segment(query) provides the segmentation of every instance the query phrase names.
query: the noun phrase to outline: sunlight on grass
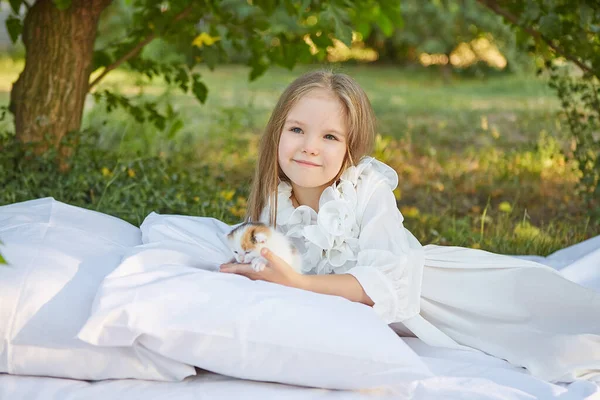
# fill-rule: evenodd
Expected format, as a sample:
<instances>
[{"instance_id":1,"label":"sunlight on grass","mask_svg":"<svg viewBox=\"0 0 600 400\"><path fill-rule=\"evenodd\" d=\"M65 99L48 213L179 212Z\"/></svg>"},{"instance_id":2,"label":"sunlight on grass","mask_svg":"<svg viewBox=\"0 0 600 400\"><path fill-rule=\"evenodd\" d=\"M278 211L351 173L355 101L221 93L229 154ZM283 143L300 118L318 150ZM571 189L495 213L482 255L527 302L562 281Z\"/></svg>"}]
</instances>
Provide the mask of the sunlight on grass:
<instances>
[{"instance_id":1,"label":"sunlight on grass","mask_svg":"<svg viewBox=\"0 0 600 400\"><path fill-rule=\"evenodd\" d=\"M600 223L591 221L574 188L580 177L572 157L570 140L558 114L559 106L554 94L541 79L519 76L500 76L483 80L457 79L450 85L430 71L415 71L386 67L344 66L338 69L355 77L369 95L379 121L374 156L392 166L400 174L399 188L394 192L407 226L421 242L472 247L513 254L545 254L600 233ZM161 80L150 80L123 70L112 71L97 89L111 89L128 95L134 102L155 100L162 111L172 106L172 113L163 131L147 122L139 123L120 109L109 114L89 96L84 117L84 128L97 134L73 176L56 178L45 164L25 164L12 188L1 193L0 204L47 195L124 218L137 225L151 211L216 217L230 223L239 222L245 213L247 198L256 160L259 136L280 93L296 76L312 67L301 67L292 71L274 69L254 82L248 82L248 68L240 66L223 66L214 71L199 69L209 89L208 101L204 105ZM0 58L0 105L8 105L8 91L23 65Z\"/></svg>"}]
</instances>

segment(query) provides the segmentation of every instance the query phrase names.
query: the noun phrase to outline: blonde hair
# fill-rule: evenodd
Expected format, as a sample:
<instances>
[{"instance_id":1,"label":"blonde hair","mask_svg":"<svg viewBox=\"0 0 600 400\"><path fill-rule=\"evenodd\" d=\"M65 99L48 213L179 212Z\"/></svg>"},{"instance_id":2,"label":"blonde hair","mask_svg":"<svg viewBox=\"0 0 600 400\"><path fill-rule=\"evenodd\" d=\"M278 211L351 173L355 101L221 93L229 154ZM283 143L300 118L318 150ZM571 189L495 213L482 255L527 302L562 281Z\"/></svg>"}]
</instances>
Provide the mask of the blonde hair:
<instances>
[{"instance_id":1,"label":"blonde hair","mask_svg":"<svg viewBox=\"0 0 600 400\"><path fill-rule=\"evenodd\" d=\"M338 174L332 182L337 181L342 173L357 160L370 153L374 142L376 119L368 97L356 81L347 75L326 70L318 70L304 74L291 83L281 95L269 119L259 145L258 160L253 181L246 214L246 221L258 221L265 206L270 205L269 225L276 226L278 182L285 181L289 182L289 178L283 173L278 163L278 150L280 138L287 116L292 108L303 96L316 89L322 89L326 90L336 97L343 105L348 124L347 149L343 164Z\"/></svg>"}]
</instances>

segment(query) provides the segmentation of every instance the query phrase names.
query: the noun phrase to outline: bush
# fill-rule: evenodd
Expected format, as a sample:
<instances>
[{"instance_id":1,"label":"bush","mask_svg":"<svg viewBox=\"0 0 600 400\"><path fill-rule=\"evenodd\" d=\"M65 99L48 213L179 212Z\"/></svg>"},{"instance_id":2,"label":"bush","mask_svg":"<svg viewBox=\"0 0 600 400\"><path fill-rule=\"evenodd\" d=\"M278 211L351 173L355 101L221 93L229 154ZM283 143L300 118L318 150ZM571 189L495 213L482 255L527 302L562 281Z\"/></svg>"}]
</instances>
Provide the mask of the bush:
<instances>
[{"instance_id":1,"label":"bush","mask_svg":"<svg viewBox=\"0 0 600 400\"><path fill-rule=\"evenodd\" d=\"M99 138L97 133L88 131L70 135L63 144L70 145L78 142L67 172L61 172L56 151L49 151L41 155L34 154L31 146L23 146L7 138L0 143L3 149L0 155L0 186L4 187L0 195L0 204L19 202L42 197L51 196L60 201L89 209L100 211L123 219L138 226L150 212L179 214L216 217L229 223L239 222L243 215L248 188L242 185L237 189L231 190L232 185L226 179L224 171L216 172L219 168L212 168L208 165L192 165L189 161L197 158L195 147L169 155L138 156L124 158L115 151L98 147Z\"/></svg>"}]
</instances>

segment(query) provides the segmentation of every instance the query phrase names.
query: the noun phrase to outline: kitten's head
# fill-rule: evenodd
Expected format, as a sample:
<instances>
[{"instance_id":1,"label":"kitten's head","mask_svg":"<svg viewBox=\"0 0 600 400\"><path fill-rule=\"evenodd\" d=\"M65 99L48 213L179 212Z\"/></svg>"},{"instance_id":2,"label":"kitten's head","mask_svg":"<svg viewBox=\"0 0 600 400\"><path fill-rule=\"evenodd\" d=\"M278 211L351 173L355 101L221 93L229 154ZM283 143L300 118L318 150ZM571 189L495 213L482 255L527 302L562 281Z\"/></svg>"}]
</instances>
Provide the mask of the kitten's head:
<instances>
[{"instance_id":1,"label":"kitten's head","mask_svg":"<svg viewBox=\"0 0 600 400\"><path fill-rule=\"evenodd\" d=\"M238 263L250 263L255 258L259 257L262 248L272 233L267 225L260 223L244 223L239 226L230 232L227 236L230 248L232 249L235 259Z\"/></svg>"}]
</instances>

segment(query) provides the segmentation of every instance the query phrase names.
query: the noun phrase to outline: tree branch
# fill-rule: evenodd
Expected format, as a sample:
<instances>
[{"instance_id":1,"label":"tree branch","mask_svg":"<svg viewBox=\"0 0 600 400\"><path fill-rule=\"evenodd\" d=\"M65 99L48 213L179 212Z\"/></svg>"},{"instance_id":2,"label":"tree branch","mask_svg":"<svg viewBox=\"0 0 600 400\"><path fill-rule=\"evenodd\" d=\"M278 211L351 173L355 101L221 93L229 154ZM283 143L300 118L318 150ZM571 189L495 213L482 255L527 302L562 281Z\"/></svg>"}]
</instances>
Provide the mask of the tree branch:
<instances>
[{"instance_id":1,"label":"tree branch","mask_svg":"<svg viewBox=\"0 0 600 400\"><path fill-rule=\"evenodd\" d=\"M157 37L156 33L152 33L147 36L144 39L128 52L118 59L111 64L105 67L105 68L99 76L90 83L88 90L90 90L97 84L111 71L115 69L120 65L125 62L134 57L148 44ZM190 5L174 17L172 23L175 23L185 18L191 11L194 6Z\"/></svg>"},{"instance_id":2,"label":"tree branch","mask_svg":"<svg viewBox=\"0 0 600 400\"><path fill-rule=\"evenodd\" d=\"M502 16L514 25L522 29L531 36L546 43L555 53L571 61L581 68L582 70L595 75L594 71L574 56L567 53L559 47L553 44L551 40L547 38L539 32L529 27L520 26L516 16L501 8L496 1L490 0L476 0L480 3L496 13L497 14Z\"/></svg>"}]
</instances>

